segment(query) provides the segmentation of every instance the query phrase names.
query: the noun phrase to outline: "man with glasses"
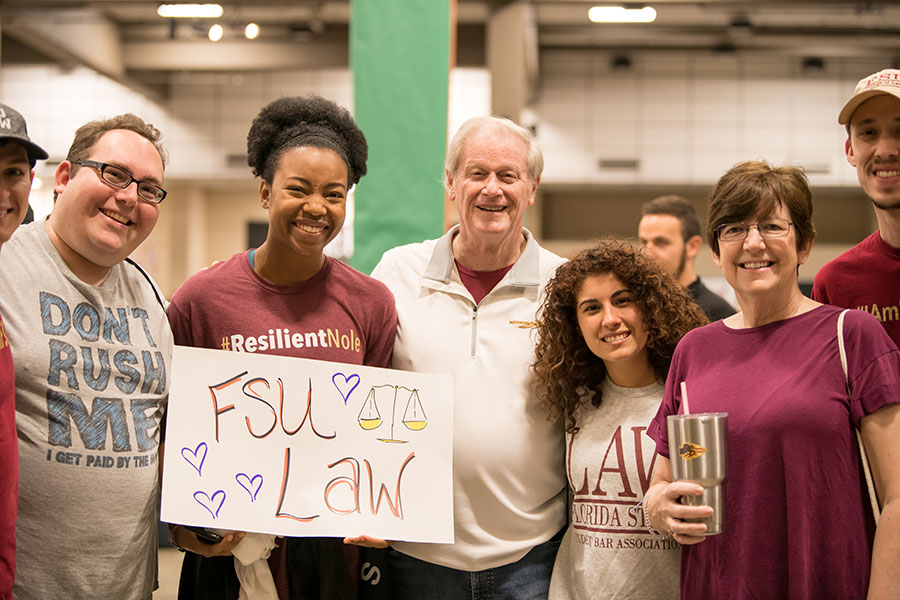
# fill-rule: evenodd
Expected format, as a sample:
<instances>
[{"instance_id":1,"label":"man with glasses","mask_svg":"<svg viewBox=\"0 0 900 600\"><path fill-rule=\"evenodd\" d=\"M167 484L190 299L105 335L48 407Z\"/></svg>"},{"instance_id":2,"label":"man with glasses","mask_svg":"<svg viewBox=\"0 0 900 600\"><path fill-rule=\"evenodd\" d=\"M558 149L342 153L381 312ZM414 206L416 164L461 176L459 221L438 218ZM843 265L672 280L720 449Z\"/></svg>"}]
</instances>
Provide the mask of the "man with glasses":
<instances>
[{"instance_id":1,"label":"man with glasses","mask_svg":"<svg viewBox=\"0 0 900 600\"><path fill-rule=\"evenodd\" d=\"M4 247L0 260L0 311L5 317L15 359L16 409L20 459L18 562L14 592L17 599L69 598L150 599L156 581L157 515L161 419L167 403L172 339L159 291L143 270L127 258L150 234L159 217L165 158L158 130L134 115L127 114L82 125L55 175L53 211L48 218L22 227Z\"/></svg>"},{"instance_id":2,"label":"man with glasses","mask_svg":"<svg viewBox=\"0 0 900 600\"><path fill-rule=\"evenodd\" d=\"M17 507L19 460L16 437L15 408L14 366L8 333L0 317L0 599L11 598L16 566L16 539L15 534ZM7 242L26 215L36 160L49 158L47 153L29 139L25 121L22 115L7 105L0 104L0 246ZM0 294L10 293L5 287Z\"/></svg>"},{"instance_id":3,"label":"man with glasses","mask_svg":"<svg viewBox=\"0 0 900 600\"><path fill-rule=\"evenodd\" d=\"M838 122L846 127L848 137L845 143L846 159L856 169L860 185L874 206L878 229L857 245L826 265L816 274L812 294L814 300L842 307L864 310L878 318L893 341L900 346L900 232L900 70L885 69L863 79L857 84L854 94L841 110Z\"/></svg>"}]
</instances>

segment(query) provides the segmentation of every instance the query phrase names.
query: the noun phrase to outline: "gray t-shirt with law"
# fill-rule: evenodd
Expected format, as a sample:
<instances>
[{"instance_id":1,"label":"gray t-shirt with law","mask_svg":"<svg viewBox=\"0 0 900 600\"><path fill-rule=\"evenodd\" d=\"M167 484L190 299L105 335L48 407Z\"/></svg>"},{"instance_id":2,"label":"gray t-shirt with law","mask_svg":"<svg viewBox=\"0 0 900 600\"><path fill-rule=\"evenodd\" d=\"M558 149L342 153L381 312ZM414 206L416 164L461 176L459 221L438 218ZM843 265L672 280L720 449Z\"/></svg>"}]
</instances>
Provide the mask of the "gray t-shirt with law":
<instances>
[{"instance_id":1,"label":"gray t-shirt with law","mask_svg":"<svg viewBox=\"0 0 900 600\"><path fill-rule=\"evenodd\" d=\"M651 480L656 443L646 435L646 428L658 409L665 390L661 384L638 388L622 388L607 379L602 382L602 402L598 408L582 405L576 415L577 433L567 435L566 469L570 488L570 522L556 558L551 580L549 600L669 600L679 598L680 545L672 540L661 540L648 533L642 510L631 510L641 499Z\"/></svg>"},{"instance_id":2,"label":"gray t-shirt with law","mask_svg":"<svg viewBox=\"0 0 900 600\"><path fill-rule=\"evenodd\" d=\"M16 599L81 598L120 600L149 600L156 582L159 425L168 397L172 338L164 311L148 280L132 263L117 264L99 287L83 283L68 269L49 239L41 221L20 228L0 252L0 304L14 356L16 383L16 413L20 458L20 486L17 531L17 573L14 591Z\"/></svg>"}]
</instances>

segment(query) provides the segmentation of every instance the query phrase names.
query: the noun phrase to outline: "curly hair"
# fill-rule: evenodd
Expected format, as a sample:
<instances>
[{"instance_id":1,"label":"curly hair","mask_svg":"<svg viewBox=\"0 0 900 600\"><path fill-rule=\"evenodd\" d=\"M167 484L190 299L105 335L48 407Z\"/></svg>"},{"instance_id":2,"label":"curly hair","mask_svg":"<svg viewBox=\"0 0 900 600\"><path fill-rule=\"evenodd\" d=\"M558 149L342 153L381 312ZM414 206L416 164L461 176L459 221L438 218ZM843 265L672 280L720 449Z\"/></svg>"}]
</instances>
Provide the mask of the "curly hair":
<instances>
[{"instance_id":1,"label":"curly hair","mask_svg":"<svg viewBox=\"0 0 900 600\"><path fill-rule=\"evenodd\" d=\"M539 382L539 395L547 407L551 419L565 418L566 430L574 432L577 408L590 402L594 407L600 406L602 399L600 385L607 373L604 362L589 349L578 324L576 312L576 297L587 277L610 273L631 291L643 318L648 337L646 344L649 364L659 382L665 381L675 346L687 332L709 322L682 285L661 270L657 263L641 249L624 240L604 239L591 248L582 251L569 261L560 266L546 287L539 320L535 362L532 366Z\"/></svg>"},{"instance_id":2,"label":"curly hair","mask_svg":"<svg viewBox=\"0 0 900 600\"><path fill-rule=\"evenodd\" d=\"M281 156L285 150L295 147L312 147L330 149L342 157L348 168L348 188L357 183L366 173L366 163L368 155L368 146L364 135L346 109L325 98L313 95L306 97L283 97L266 105L255 118L248 133L247 142L248 163L254 174L271 184Z\"/></svg>"}]
</instances>

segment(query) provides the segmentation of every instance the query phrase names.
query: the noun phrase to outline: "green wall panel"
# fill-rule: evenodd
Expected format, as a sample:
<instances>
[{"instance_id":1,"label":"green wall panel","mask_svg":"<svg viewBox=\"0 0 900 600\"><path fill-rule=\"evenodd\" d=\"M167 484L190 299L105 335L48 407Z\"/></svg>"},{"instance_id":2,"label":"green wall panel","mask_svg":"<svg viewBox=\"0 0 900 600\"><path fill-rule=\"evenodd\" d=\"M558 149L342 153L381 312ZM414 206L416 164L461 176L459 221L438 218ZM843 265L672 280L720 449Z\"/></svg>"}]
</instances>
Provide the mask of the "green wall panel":
<instances>
[{"instance_id":1,"label":"green wall panel","mask_svg":"<svg viewBox=\"0 0 900 600\"><path fill-rule=\"evenodd\" d=\"M443 194L441 179L446 142L451 15L450 0L351 0L350 59L353 77L355 118L366 136L369 147L368 174L361 180L355 193L356 212L353 266L368 274L386 249L402 244L437 237L443 233Z\"/></svg>"}]
</instances>

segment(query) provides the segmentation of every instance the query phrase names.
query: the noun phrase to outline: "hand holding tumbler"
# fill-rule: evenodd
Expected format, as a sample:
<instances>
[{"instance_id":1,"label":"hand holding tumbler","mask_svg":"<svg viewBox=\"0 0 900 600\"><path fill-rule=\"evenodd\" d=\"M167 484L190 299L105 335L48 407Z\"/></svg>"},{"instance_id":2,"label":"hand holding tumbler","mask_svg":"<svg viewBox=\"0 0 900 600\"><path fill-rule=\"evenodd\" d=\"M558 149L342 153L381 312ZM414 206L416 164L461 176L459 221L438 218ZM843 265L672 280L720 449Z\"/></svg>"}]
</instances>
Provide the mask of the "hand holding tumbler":
<instances>
[{"instance_id":1,"label":"hand holding tumbler","mask_svg":"<svg viewBox=\"0 0 900 600\"><path fill-rule=\"evenodd\" d=\"M711 506L714 511L711 517L684 520L690 522L704 522L707 527L706 532L700 535L714 535L722 532L724 520L724 502L722 484L726 475L727 449L727 413L699 413L695 414L670 415L667 419L668 440L671 466L674 480L684 480L701 485L705 490L701 496L683 496L679 499L683 504Z\"/></svg>"}]
</instances>

